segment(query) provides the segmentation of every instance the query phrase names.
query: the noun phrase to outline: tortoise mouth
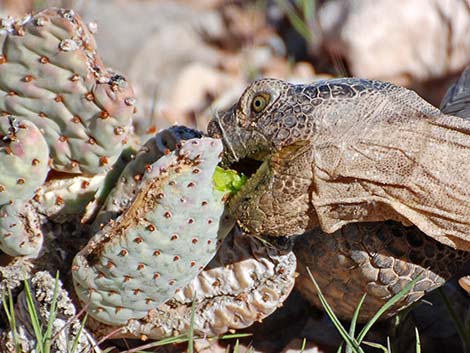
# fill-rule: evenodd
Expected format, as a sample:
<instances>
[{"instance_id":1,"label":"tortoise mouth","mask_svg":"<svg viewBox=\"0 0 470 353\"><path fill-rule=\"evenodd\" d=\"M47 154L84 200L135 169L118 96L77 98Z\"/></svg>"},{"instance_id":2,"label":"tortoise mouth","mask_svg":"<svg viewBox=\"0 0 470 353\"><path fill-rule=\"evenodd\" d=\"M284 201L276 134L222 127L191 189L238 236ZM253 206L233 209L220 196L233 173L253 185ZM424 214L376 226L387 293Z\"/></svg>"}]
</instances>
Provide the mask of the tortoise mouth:
<instances>
[{"instance_id":1,"label":"tortoise mouth","mask_svg":"<svg viewBox=\"0 0 470 353\"><path fill-rule=\"evenodd\" d=\"M247 157L246 157L236 162L231 163L229 166L232 169L244 175L249 178L256 173L260 166L262 165L263 161L262 161Z\"/></svg>"}]
</instances>

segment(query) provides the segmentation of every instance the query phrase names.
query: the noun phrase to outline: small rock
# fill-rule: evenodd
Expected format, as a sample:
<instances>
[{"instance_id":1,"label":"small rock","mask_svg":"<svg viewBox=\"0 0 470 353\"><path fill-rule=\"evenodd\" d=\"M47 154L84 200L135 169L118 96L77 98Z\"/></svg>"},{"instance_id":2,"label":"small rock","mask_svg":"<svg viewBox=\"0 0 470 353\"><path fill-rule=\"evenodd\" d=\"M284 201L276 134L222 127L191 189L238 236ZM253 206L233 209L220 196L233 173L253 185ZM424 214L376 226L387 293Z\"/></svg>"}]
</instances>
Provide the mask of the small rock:
<instances>
[{"instance_id":1,"label":"small rock","mask_svg":"<svg viewBox=\"0 0 470 353\"><path fill-rule=\"evenodd\" d=\"M468 293L466 294L470 295L470 276L464 276L459 279L458 282L462 289L463 289Z\"/></svg>"},{"instance_id":2,"label":"small rock","mask_svg":"<svg viewBox=\"0 0 470 353\"><path fill-rule=\"evenodd\" d=\"M356 0L350 1L334 0L325 2L318 10L318 16L323 36L323 43L330 55L334 53L344 58L353 76L385 80L404 85L409 85L417 81L425 81L445 76L462 70L470 61L470 39L468 32L470 21L468 2L457 0L444 1L414 0L406 0L398 2L393 0Z\"/></svg>"}]
</instances>

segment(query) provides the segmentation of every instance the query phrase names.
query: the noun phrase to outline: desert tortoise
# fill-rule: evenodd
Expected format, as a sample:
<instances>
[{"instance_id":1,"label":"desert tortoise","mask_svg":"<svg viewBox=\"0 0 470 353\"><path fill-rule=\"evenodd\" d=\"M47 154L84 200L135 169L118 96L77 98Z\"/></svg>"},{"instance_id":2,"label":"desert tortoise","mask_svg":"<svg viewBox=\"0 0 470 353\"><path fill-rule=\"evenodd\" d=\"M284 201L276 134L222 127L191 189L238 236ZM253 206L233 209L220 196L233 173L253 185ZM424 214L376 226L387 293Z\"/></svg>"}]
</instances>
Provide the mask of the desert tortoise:
<instances>
[{"instance_id":1,"label":"desert tortoise","mask_svg":"<svg viewBox=\"0 0 470 353\"><path fill-rule=\"evenodd\" d=\"M296 283L311 301L318 304L313 285L305 270L307 265L318 281L327 299L340 317L350 319L358 302L364 293L368 294L360 316L362 322L414 278L421 277L409 294L388 312L388 316L415 301L427 291L440 285L470 258L470 163L470 120L465 110L468 97L469 76L468 70L443 101L443 110L455 115L447 115L429 104L412 91L384 82L354 78L323 80L307 85L297 85L273 79L261 79L251 84L232 108L209 123L208 134L223 139L226 153L225 162L235 168L249 165L256 159L261 165L229 204L244 230L256 235L297 236L296 247L300 276Z\"/></svg>"}]
</instances>

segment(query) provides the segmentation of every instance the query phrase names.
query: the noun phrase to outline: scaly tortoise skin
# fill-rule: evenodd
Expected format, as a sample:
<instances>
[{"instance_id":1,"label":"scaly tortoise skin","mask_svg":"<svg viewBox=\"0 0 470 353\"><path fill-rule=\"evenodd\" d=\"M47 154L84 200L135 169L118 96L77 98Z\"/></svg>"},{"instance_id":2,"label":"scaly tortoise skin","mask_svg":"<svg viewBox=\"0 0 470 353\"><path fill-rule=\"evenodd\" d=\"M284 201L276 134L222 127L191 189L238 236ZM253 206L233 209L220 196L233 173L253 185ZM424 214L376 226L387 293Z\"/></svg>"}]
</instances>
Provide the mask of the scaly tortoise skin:
<instances>
[{"instance_id":1,"label":"scaly tortoise skin","mask_svg":"<svg viewBox=\"0 0 470 353\"><path fill-rule=\"evenodd\" d=\"M406 297L387 312L388 317L420 298L424 293L441 285L463 264L470 260L470 163L464 163L470 159L470 118L456 116L460 106L451 103L445 108L456 115L447 115L429 104L412 91L384 82L351 78L319 81L310 85L296 85L273 79L262 79L251 84L232 108L224 114L213 119L208 126L208 135L224 139L227 165L249 158L264 162L229 204L244 230L256 235L283 236L301 235L295 240L299 275L297 285L307 298L319 305L315 290L306 271L307 265L316 278L326 298L341 318L350 319L360 298L368 293L359 320L366 321L394 294L419 275L420 279Z\"/></svg>"}]
</instances>

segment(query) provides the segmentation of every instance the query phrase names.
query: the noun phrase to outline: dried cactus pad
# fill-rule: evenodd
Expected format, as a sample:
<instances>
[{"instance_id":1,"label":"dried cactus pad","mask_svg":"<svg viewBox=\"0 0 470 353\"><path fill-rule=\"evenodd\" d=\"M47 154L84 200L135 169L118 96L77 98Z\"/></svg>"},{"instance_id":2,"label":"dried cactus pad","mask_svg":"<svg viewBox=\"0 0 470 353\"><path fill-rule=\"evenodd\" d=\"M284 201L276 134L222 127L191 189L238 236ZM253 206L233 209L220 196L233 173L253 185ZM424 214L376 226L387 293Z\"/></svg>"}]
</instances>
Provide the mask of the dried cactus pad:
<instances>
[{"instance_id":1,"label":"dried cactus pad","mask_svg":"<svg viewBox=\"0 0 470 353\"><path fill-rule=\"evenodd\" d=\"M83 214L88 203L92 200L97 189L102 185L105 175L99 174L92 177L80 175L68 178L61 178L48 180L38 188L31 202L37 212L51 220L57 221L61 223L70 218L76 218Z\"/></svg>"},{"instance_id":2,"label":"dried cactus pad","mask_svg":"<svg viewBox=\"0 0 470 353\"><path fill-rule=\"evenodd\" d=\"M11 256L27 256L36 257L41 249L43 241L43 234L41 230L41 223L38 215L29 202L21 201L17 201L10 204L3 205L0 209L0 250Z\"/></svg>"},{"instance_id":3,"label":"dried cactus pad","mask_svg":"<svg viewBox=\"0 0 470 353\"><path fill-rule=\"evenodd\" d=\"M29 121L8 116L0 118L0 205L4 205L14 200L26 200L32 197L36 188L40 186L44 181L47 175L48 169L48 156L49 150L46 142L37 127Z\"/></svg>"},{"instance_id":4,"label":"dried cactus pad","mask_svg":"<svg viewBox=\"0 0 470 353\"><path fill-rule=\"evenodd\" d=\"M135 197L127 210L114 221L110 221L88 244L74 259L73 274L76 292L83 302L90 303L89 312L96 319L110 325L124 325L131 319L142 319L149 311L170 298L182 287L191 281L201 271L214 255L218 246L233 225L233 221L224 213L225 194L213 188L213 176L215 169L221 158L222 144L220 140L207 138L187 140L181 148L167 154L151 165L143 175Z\"/></svg>"},{"instance_id":5,"label":"dried cactus pad","mask_svg":"<svg viewBox=\"0 0 470 353\"><path fill-rule=\"evenodd\" d=\"M53 169L67 172L91 174L99 173L108 167L116 160L122 149L129 131L135 100L132 89L123 77L107 70L98 56L93 36L79 17L72 10L48 9L35 15L19 19L6 18L0 21L0 100L0 113L26 118L35 124L43 134L49 146Z\"/></svg>"}]
</instances>

